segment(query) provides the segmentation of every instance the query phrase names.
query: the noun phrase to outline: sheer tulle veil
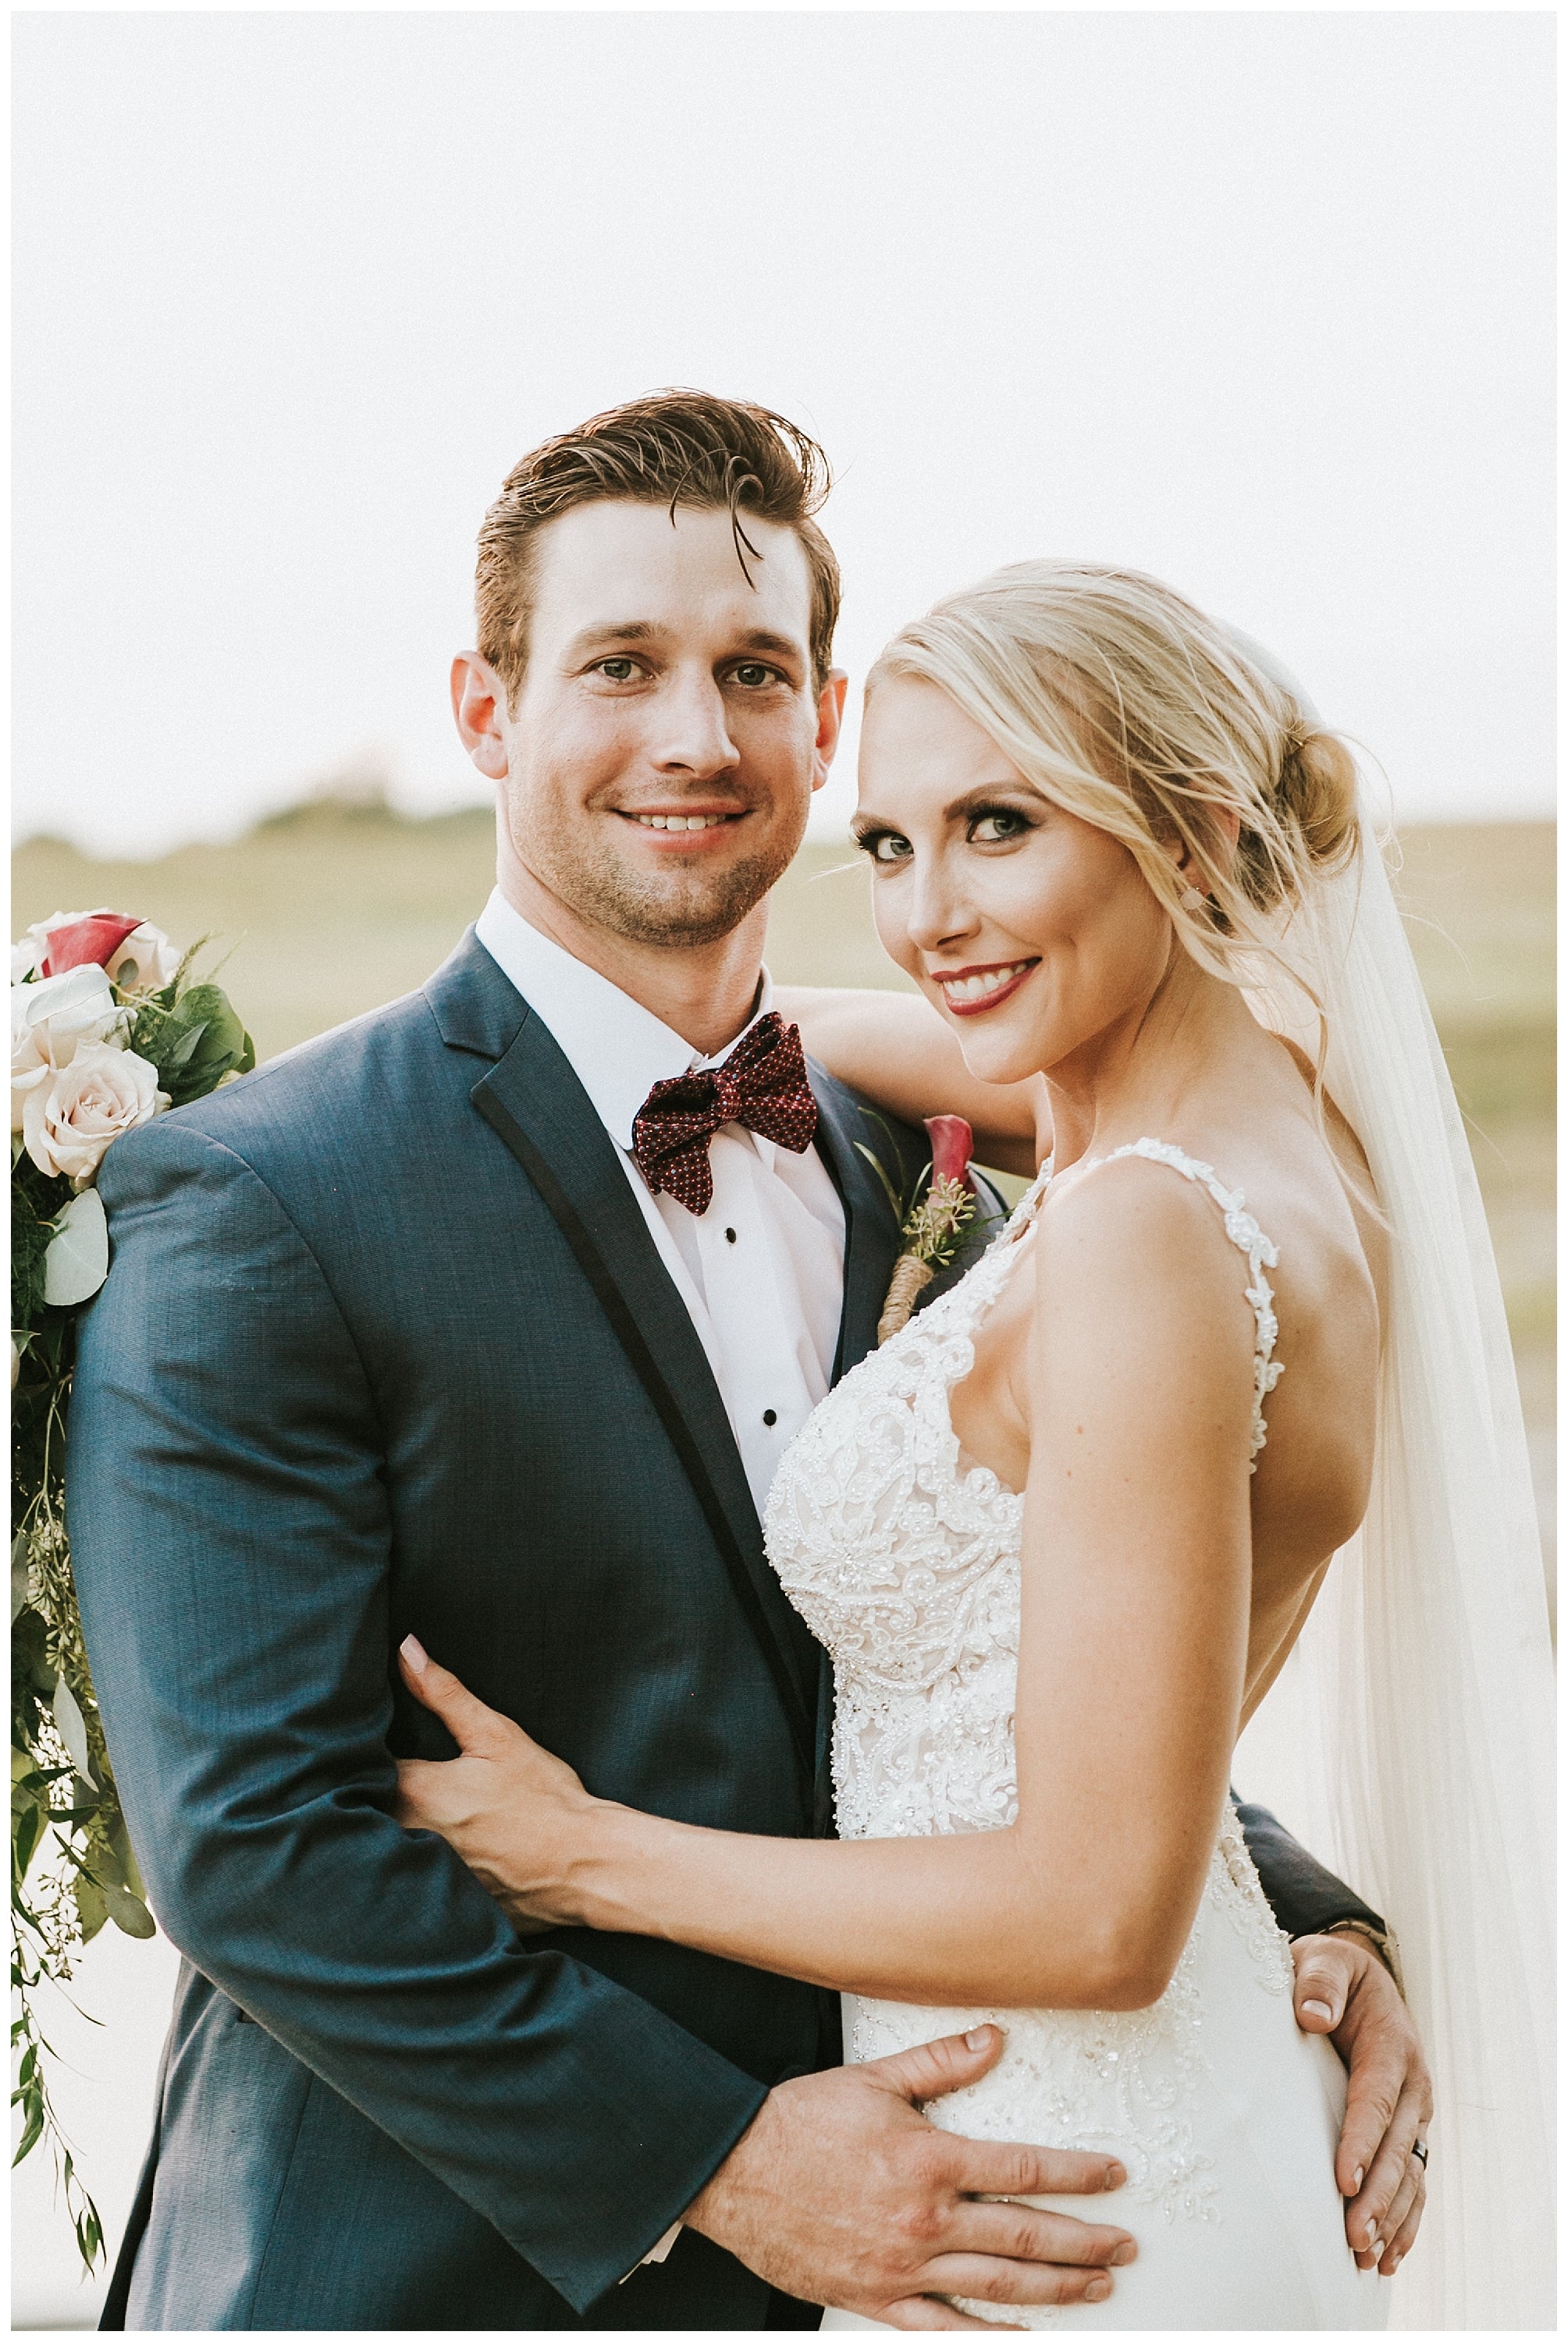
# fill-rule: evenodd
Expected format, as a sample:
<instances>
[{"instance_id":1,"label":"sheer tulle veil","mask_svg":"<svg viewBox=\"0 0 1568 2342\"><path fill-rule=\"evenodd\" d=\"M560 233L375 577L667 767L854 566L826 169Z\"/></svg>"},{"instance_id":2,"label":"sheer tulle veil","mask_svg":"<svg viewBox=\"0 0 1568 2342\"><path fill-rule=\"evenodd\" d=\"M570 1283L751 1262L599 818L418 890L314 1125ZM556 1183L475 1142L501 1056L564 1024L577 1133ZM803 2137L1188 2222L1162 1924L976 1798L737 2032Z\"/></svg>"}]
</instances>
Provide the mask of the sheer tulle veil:
<instances>
[{"instance_id":1,"label":"sheer tulle veil","mask_svg":"<svg viewBox=\"0 0 1568 2342\"><path fill-rule=\"evenodd\" d=\"M1362 854L1292 918L1289 951L1316 992L1326 1025L1325 1086L1362 1137L1392 1236L1392 1284L1372 1498L1363 1527L1337 1556L1299 1644L1238 1748L1234 1776L1243 1795L1267 1802L1386 1916L1399 1935L1409 2002L1433 2063L1437 2114L1432 2127L1428 2209L1419 2243L1393 2286L1391 2323L1397 2328L1531 2328L1554 2326L1553 1677L1541 1557L1520 1404L1496 1268L1462 1119L1363 797ZM1272 972L1249 996L1263 1020L1304 1037L1303 996ZM1236 637L1246 653L1308 706L1300 689L1250 639Z\"/></svg>"}]
</instances>

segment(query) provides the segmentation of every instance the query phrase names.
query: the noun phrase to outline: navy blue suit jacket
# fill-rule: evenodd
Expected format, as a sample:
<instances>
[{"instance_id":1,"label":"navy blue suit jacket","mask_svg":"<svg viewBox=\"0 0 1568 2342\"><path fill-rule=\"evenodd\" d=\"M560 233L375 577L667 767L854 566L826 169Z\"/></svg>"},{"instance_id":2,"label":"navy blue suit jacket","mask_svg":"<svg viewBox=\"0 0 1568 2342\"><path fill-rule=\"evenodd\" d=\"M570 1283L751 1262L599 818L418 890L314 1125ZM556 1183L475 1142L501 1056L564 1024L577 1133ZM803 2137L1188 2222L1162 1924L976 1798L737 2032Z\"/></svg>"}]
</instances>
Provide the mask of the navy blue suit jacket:
<instances>
[{"instance_id":1,"label":"navy blue suit jacket","mask_svg":"<svg viewBox=\"0 0 1568 2342\"><path fill-rule=\"evenodd\" d=\"M71 1427L70 1528L89 1652L132 1835L160 1922L185 1956L152 2154L105 2324L155 2328L752 2327L817 2321L704 2238L685 2231L666 2263L622 2279L704 2184L777 2082L839 2057L835 2001L810 1987L652 1939L564 1930L523 1938L443 1842L394 1820L394 1756L451 1753L444 1732L401 1689L394 1655L407 1632L577 1768L593 1792L695 1823L785 1837L829 1828L826 1662L771 1576L740 1458L700 1340L656 1254L610 1139L550 1034L472 936L423 990L116 1144L102 1167L114 1265L83 1326ZM897 1246L893 1212L854 1142L915 1146L816 1072L821 1151L846 1206L845 1286L838 1372L868 1350Z\"/></svg>"}]
</instances>

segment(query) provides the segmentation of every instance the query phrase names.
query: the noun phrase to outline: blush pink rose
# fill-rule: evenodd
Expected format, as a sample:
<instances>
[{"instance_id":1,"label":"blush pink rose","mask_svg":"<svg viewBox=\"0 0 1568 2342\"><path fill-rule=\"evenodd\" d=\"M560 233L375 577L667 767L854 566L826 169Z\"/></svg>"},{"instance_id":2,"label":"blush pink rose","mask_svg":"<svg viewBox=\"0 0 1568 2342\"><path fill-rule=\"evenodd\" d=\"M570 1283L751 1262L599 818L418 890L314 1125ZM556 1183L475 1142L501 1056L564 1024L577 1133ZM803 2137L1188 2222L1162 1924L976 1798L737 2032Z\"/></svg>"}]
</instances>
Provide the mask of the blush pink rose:
<instances>
[{"instance_id":1,"label":"blush pink rose","mask_svg":"<svg viewBox=\"0 0 1568 2342\"><path fill-rule=\"evenodd\" d=\"M27 1090L23 1100L23 1136L27 1155L46 1176L66 1176L81 1188L90 1183L108 1146L130 1130L149 1122L171 1102L158 1088L155 1068L135 1054L100 1041L80 1042L67 1066L52 1071L49 1079Z\"/></svg>"}]
</instances>

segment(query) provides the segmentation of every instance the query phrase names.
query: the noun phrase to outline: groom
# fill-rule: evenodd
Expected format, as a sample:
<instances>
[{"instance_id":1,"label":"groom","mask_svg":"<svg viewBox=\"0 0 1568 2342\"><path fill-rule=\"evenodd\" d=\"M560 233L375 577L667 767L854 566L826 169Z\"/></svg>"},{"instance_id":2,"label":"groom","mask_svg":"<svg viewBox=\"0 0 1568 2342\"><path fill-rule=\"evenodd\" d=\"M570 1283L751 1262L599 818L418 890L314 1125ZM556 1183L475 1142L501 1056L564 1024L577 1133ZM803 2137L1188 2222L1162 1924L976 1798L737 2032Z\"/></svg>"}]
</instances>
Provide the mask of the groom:
<instances>
[{"instance_id":1,"label":"groom","mask_svg":"<svg viewBox=\"0 0 1568 2342\"><path fill-rule=\"evenodd\" d=\"M822 459L804 436L756 409L674 392L616 411L525 458L484 522L479 566L479 650L454 664L458 727L501 798L499 886L476 926L424 989L117 1145L103 1168L115 1262L84 1329L73 1416L72 1542L92 1661L133 1836L159 1917L185 1956L149 2162L104 2323L145 2328L734 2328L814 2326L822 2299L903 2324L964 2323L933 2297L959 2290L1005 2305L1103 2297L1125 2232L980 2197L1097 2191L1105 2159L984 2145L934 2131L917 2104L979 2077L1001 2047L988 2031L874 2067L843 2068L833 1997L655 1940L567 1931L521 1937L442 1842L395 1825L394 1757L451 1753L439 1726L402 1691L393 1654L410 1632L611 1797L712 1827L791 1837L830 1827L826 1663L767 1570L757 1513L780 1451L831 1383L869 1348L897 1246L894 1216L856 1145L874 1126L772 1017L761 962L768 891L793 858L835 745L844 683L830 667L838 573L814 521ZM1252 1837L1268 1894L1301 1951L1297 2008L1353 2062L1343 2167L1365 2167L1351 2233L1413 2205L1402 2125L1424 2087L1418 2045L1373 1943L1377 1917L1261 1817Z\"/></svg>"}]
</instances>

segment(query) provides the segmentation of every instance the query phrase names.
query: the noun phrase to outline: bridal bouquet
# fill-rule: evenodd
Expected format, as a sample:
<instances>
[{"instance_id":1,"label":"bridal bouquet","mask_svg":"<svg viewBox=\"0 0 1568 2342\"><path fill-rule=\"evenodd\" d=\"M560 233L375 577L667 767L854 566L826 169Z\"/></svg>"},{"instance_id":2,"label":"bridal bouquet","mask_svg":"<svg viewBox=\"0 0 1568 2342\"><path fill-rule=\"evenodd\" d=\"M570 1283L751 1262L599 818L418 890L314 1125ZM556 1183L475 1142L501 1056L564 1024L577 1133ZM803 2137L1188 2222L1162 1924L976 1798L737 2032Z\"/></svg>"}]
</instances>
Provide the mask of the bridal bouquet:
<instances>
[{"instance_id":1,"label":"bridal bouquet","mask_svg":"<svg viewBox=\"0 0 1568 2342\"><path fill-rule=\"evenodd\" d=\"M55 2124L42 2066L49 2047L38 2028L33 1997L41 1980L68 1984L77 1955L108 1920L135 1937L155 1934L121 1812L84 1650L64 1516L64 1467L76 1316L108 1274L108 1230L95 1181L108 1146L170 1106L197 1099L255 1066L255 1048L222 988L189 974L197 949L180 954L159 930L134 917L105 911L58 915L30 928L11 956L13 1331L12 1767L13 2049L21 2053L13 2100L24 2112L17 2163L49 2135L84 2257L91 2267L103 2245L99 2219Z\"/></svg>"}]
</instances>

